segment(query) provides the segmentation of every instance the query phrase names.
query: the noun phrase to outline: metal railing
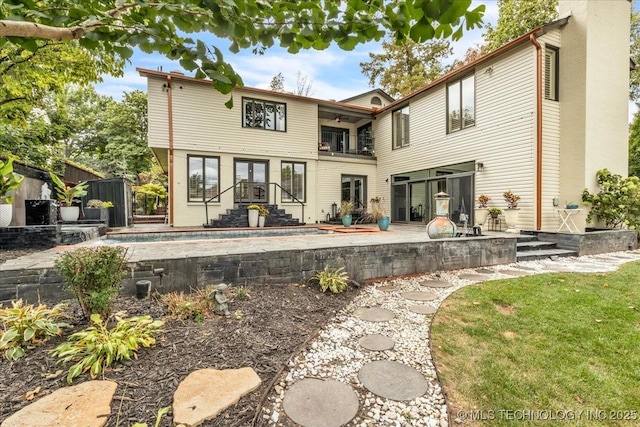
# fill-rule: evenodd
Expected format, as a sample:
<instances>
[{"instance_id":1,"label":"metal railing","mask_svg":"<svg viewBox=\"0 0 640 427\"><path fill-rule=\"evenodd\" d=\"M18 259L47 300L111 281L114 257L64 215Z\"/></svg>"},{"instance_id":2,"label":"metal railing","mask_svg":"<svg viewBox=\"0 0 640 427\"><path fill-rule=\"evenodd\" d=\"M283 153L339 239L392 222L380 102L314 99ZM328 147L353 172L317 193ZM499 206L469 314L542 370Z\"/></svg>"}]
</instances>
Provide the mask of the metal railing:
<instances>
[{"instance_id":1,"label":"metal railing","mask_svg":"<svg viewBox=\"0 0 640 427\"><path fill-rule=\"evenodd\" d=\"M234 191L234 206L242 204L270 204L277 205L277 188L280 188L280 194L285 193L290 197L292 202L298 203L301 207L301 219L304 224L304 203L298 199L287 190L283 188L280 184L273 182L261 183L263 182L253 182L241 181L227 188L214 197L212 197L205 201L205 211L206 219L205 224L209 224L208 205L211 202L221 200L221 195L230 190L243 186L243 192ZM268 197L264 200L247 200L242 197L243 194L247 194L247 190L251 190L252 194L256 190L259 192L258 196L263 194ZM274 185L274 191L270 194L267 190L270 185ZM270 196L273 195L273 203L270 203Z\"/></svg>"},{"instance_id":2,"label":"metal railing","mask_svg":"<svg viewBox=\"0 0 640 427\"><path fill-rule=\"evenodd\" d=\"M339 132L335 131L321 130L319 136L318 148L319 152L349 154L354 155L375 156L374 143L374 138L363 134L357 135L351 135L347 132Z\"/></svg>"}]
</instances>

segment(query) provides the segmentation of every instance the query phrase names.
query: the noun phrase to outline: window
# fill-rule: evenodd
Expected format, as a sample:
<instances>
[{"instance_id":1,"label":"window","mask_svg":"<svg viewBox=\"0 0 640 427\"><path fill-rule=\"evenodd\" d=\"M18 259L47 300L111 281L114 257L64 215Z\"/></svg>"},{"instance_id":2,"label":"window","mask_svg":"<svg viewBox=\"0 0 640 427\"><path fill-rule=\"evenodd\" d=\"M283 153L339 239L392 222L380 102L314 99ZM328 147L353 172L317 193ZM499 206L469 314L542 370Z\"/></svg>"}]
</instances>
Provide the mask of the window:
<instances>
[{"instance_id":1,"label":"window","mask_svg":"<svg viewBox=\"0 0 640 427\"><path fill-rule=\"evenodd\" d=\"M219 190L219 157L187 156L188 166L188 202L203 202L215 197L216 202L218 200Z\"/></svg>"},{"instance_id":2,"label":"window","mask_svg":"<svg viewBox=\"0 0 640 427\"><path fill-rule=\"evenodd\" d=\"M402 146L408 146L410 142L409 137L409 105L399 110L393 111L393 149L404 147Z\"/></svg>"},{"instance_id":3,"label":"window","mask_svg":"<svg viewBox=\"0 0 640 427\"><path fill-rule=\"evenodd\" d=\"M282 193L282 202L295 202L294 196L300 202L305 202L305 193L306 167L306 163L288 162L282 162L281 169L281 184L284 190Z\"/></svg>"},{"instance_id":4,"label":"window","mask_svg":"<svg viewBox=\"0 0 640 427\"><path fill-rule=\"evenodd\" d=\"M544 70L545 74L544 93L545 99L557 101L558 99L558 74L559 66L558 55L559 49L551 46L545 46L545 58Z\"/></svg>"},{"instance_id":5,"label":"window","mask_svg":"<svg viewBox=\"0 0 640 427\"><path fill-rule=\"evenodd\" d=\"M452 83L447 86L447 133L454 132L475 125L475 76L472 74Z\"/></svg>"},{"instance_id":6,"label":"window","mask_svg":"<svg viewBox=\"0 0 640 427\"><path fill-rule=\"evenodd\" d=\"M286 104L268 101L259 100L255 99L243 98L243 127L260 128L265 130L282 131L286 131Z\"/></svg>"},{"instance_id":7,"label":"window","mask_svg":"<svg viewBox=\"0 0 640 427\"><path fill-rule=\"evenodd\" d=\"M373 96L371 99L370 103L373 105L382 105L381 99L377 96Z\"/></svg>"}]
</instances>

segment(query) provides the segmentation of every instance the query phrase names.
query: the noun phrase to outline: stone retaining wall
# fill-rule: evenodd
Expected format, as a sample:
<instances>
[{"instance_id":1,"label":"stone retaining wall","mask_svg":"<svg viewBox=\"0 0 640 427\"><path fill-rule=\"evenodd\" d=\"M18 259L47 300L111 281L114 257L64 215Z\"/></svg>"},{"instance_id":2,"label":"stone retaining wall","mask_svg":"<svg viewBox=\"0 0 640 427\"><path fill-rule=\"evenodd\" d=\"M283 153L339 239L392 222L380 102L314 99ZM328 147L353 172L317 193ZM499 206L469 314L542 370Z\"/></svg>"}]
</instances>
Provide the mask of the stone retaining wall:
<instances>
[{"instance_id":1,"label":"stone retaining wall","mask_svg":"<svg viewBox=\"0 0 640 427\"><path fill-rule=\"evenodd\" d=\"M60 244L58 238L61 229L60 225L43 225L41 226L13 227L0 228L0 250L19 249L25 248L48 249Z\"/></svg>"},{"instance_id":2,"label":"stone retaining wall","mask_svg":"<svg viewBox=\"0 0 640 427\"><path fill-rule=\"evenodd\" d=\"M638 234L636 230L602 230L583 233L568 234L570 233L552 233L538 232L534 231L529 233L536 235L539 240L556 243L559 248L576 251L578 256L591 255L610 252L633 250L637 248L638 244Z\"/></svg>"}]
</instances>

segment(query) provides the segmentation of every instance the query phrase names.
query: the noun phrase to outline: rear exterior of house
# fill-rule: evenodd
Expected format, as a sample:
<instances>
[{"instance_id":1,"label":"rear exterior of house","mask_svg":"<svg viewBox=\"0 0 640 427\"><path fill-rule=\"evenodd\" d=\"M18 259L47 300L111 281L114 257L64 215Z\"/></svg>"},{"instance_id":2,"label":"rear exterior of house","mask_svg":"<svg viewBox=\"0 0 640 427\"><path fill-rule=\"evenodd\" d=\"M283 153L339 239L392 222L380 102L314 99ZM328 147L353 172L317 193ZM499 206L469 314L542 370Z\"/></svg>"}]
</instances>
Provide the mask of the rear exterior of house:
<instances>
[{"instance_id":1,"label":"rear exterior of house","mask_svg":"<svg viewBox=\"0 0 640 427\"><path fill-rule=\"evenodd\" d=\"M276 204L304 223L321 222L334 215L341 200L352 200L365 209L370 198L380 196L393 221L422 223L433 218L433 196L443 190L451 195L451 218L458 222L461 213L473 215L474 200L482 193L491 196L490 206L506 209L501 193L509 190L521 196L518 228L556 231L560 220L558 209L570 202L579 202L583 188L595 189L595 171L605 167L624 176L627 170L627 143L630 3L626 0L595 2L565 0L560 3L560 19L526 34L490 54L447 75L397 102L381 91L373 91L339 102L322 100L250 88L233 90L234 109L224 107L229 96L217 93L208 81L199 81L179 74L140 70L148 79L149 115L149 144L169 175L170 221L175 226L201 225L241 203ZM576 217L580 227L584 227L585 210Z\"/></svg>"}]
</instances>

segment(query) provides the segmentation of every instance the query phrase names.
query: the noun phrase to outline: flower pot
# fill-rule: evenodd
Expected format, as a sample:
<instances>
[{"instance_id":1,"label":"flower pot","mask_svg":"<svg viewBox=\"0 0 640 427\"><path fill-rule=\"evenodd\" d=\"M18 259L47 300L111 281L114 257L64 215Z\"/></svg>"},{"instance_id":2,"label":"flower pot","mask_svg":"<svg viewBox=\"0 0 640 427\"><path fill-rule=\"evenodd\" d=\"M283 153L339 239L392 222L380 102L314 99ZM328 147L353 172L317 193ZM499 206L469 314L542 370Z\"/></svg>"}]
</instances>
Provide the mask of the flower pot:
<instances>
[{"instance_id":1,"label":"flower pot","mask_svg":"<svg viewBox=\"0 0 640 427\"><path fill-rule=\"evenodd\" d=\"M248 223L249 227L256 227L258 226L259 216L259 211L255 209L249 209L248 212Z\"/></svg>"},{"instance_id":2,"label":"flower pot","mask_svg":"<svg viewBox=\"0 0 640 427\"><path fill-rule=\"evenodd\" d=\"M348 227L351 225L352 221L352 215L344 215L343 214L342 219L343 226Z\"/></svg>"},{"instance_id":3,"label":"flower pot","mask_svg":"<svg viewBox=\"0 0 640 427\"><path fill-rule=\"evenodd\" d=\"M84 208L84 218L87 220L95 220L104 222L108 227L109 213L108 208Z\"/></svg>"},{"instance_id":4,"label":"flower pot","mask_svg":"<svg viewBox=\"0 0 640 427\"><path fill-rule=\"evenodd\" d=\"M389 226L390 221L390 217L388 216L384 216L377 221L380 231L387 231Z\"/></svg>"},{"instance_id":5,"label":"flower pot","mask_svg":"<svg viewBox=\"0 0 640 427\"><path fill-rule=\"evenodd\" d=\"M11 222L12 218L12 214L13 206L12 204L0 204L0 227L8 227Z\"/></svg>"},{"instance_id":6,"label":"flower pot","mask_svg":"<svg viewBox=\"0 0 640 427\"><path fill-rule=\"evenodd\" d=\"M517 232L516 227L518 220L519 213L519 209L505 209L504 214L505 222L507 226L507 228L506 232Z\"/></svg>"},{"instance_id":7,"label":"flower pot","mask_svg":"<svg viewBox=\"0 0 640 427\"><path fill-rule=\"evenodd\" d=\"M477 208L474 210L474 214L475 224L482 226L486 221L489 214L487 208Z\"/></svg>"},{"instance_id":8,"label":"flower pot","mask_svg":"<svg viewBox=\"0 0 640 427\"><path fill-rule=\"evenodd\" d=\"M62 221L66 222L70 222L77 221L79 217L80 211L79 207L77 206L61 206L60 209L60 214Z\"/></svg>"},{"instance_id":9,"label":"flower pot","mask_svg":"<svg viewBox=\"0 0 640 427\"><path fill-rule=\"evenodd\" d=\"M264 216L259 216L258 221L258 227L264 227L265 225L266 217Z\"/></svg>"}]
</instances>

